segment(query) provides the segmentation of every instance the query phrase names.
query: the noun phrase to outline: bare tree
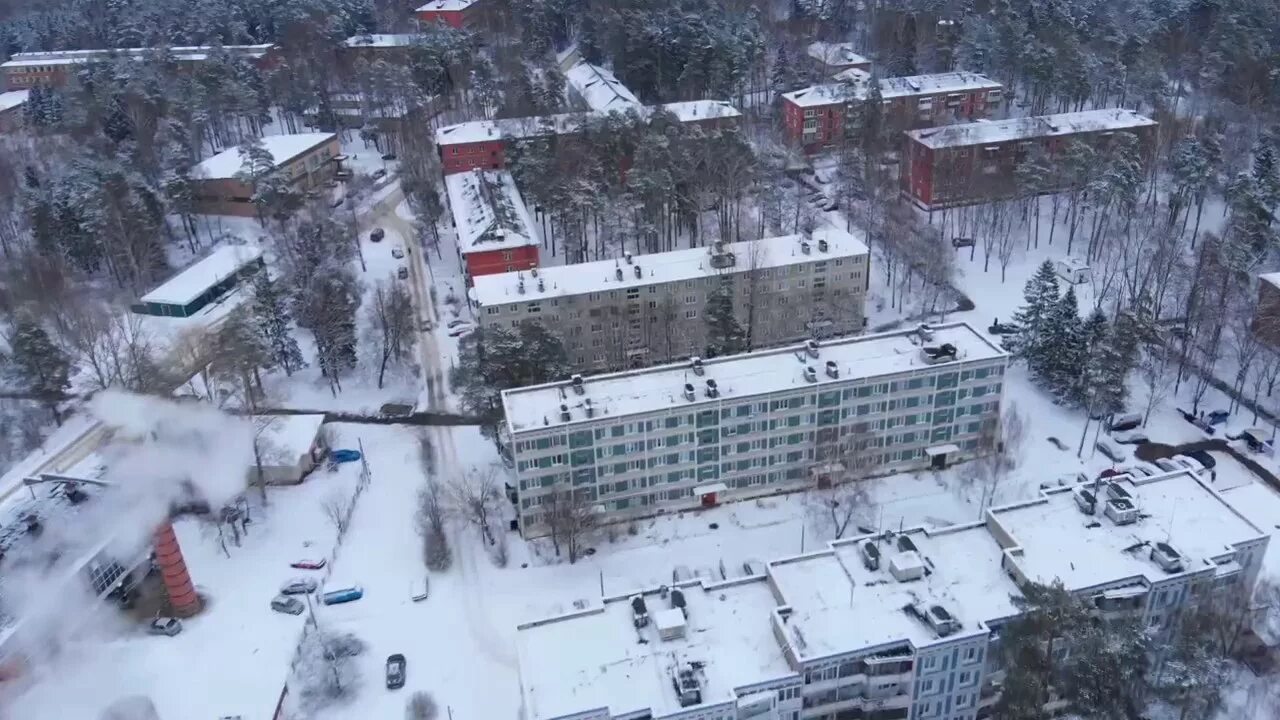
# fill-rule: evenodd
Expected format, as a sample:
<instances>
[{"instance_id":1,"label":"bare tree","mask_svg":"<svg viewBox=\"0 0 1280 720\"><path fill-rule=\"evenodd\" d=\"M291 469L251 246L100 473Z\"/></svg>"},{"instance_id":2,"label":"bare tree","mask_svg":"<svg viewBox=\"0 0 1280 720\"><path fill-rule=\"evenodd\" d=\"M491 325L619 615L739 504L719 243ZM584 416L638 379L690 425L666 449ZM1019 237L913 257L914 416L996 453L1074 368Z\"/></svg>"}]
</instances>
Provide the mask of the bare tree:
<instances>
[{"instance_id":1,"label":"bare tree","mask_svg":"<svg viewBox=\"0 0 1280 720\"><path fill-rule=\"evenodd\" d=\"M557 557L561 555L562 548L567 553L570 564L575 563L589 540L600 526L600 507L587 488L573 489L566 485L554 487L550 494L543 497L541 506L551 533L550 537Z\"/></svg>"},{"instance_id":2,"label":"bare tree","mask_svg":"<svg viewBox=\"0 0 1280 720\"><path fill-rule=\"evenodd\" d=\"M979 517L993 503L1000 484L1017 465L1019 452L1025 440L1026 430L1024 418L1014 402L1010 401L999 420L989 420L984 422L979 439L979 456L974 464L982 484L982 496L979 506Z\"/></svg>"},{"instance_id":3,"label":"bare tree","mask_svg":"<svg viewBox=\"0 0 1280 720\"><path fill-rule=\"evenodd\" d=\"M1138 374L1147 393L1147 401L1144 411L1143 426L1148 422L1153 411L1162 405L1169 395L1171 389L1167 380L1167 373L1170 362L1169 350L1161 345L1155 344L1143 350L1137 366Z\"/></svg>"},{"instance_id":4,"label":"bare tree","mask_svg":"<svg viewBox=\"0 0 1280 720\"><path fill-rule=\"evenodd\" d=\"M305 634L299 647L294 673L296 682L290 681L291 689L296 688L303 708L310 712L350 697L357 691L360 685L359 663L354 660L365 651L365 643L353 634L328 632L313 626Z\"/></svg>"},{"instance_id":5,"label":"bare tree","mask_svg":"<svg viewBox=\"0 0 1280 720\"><path fill-rule=\"evenodd\" d=\"M369 321L377 340L379 356L378 387L382 389L388 364L392 362L400 363L411 355L417 334L414 328L414 311L412 299L402 283L394 279L379 282L375 287L373 301L368 310Z\"/></svg>"},{"instance_id":6,"label":"bare tree","mask_svg":"<svg viewBox=\"0 0 1280 720\"><path fill-rule=\"evenodd\" d=\"M134 313L113 312L109 307L83 298L64 303L52 316L62 347L78 366L86 370L95 390L114 386L139 391L156 389L164 384L155 366L151 336L144 330L142 318ZM178 349L174 356L183 367L178 369L183 376L202 366L200 360L208 357L211 346L204 341L208 335L187 333L176 345Z\"/></svg>"},{"instance_id":7,"label":"bare tree","mask_svg":"<svg viewBox=\"0 0 1280 720\"><path fill-rule=\"evenodd\" d=\"M430 694L424 691L415 691L406 703L405 720L435 720L438 716L438 707Z\"/></svg>"},{"instance_id":8,"label":"bare tree","mask_svg":"<svg viewBox=\"0 0 1280 720\"><path fill-rule=\"evenodd\" d=\"M461 520L476 527L489 545L497 543L490 523L500 515L504 496L498 481L497 467L492 467L479 471L474 470L461 477L456 478L447 485L445 490L452 513Z\"/></svg>"},{"instance_id":9,"label":"bare tree","mask_svg":"<svg viewBox=\"0 0 1280 720\"><path fill-rule=\"evenodd\" d=\"M340 535L344 534L348 526L351 514L352 503L350 499L338 491L334 491L322 501L321 506L325 516L334 527Z\"/></svg>"},{"instance_id":10,"label":"bare tree","mask_svg":"<svg viewBox=\"0 0 1280 720\"><path fill-rule=\"evenodd\" d=\"M423 544L423 557L427 569L436 572L448 571L452 561L452 554L446 534L446 510L440 489L433 479L429 478L418 494L418 506L415 518L417 529Z\"/></svg>"}]
</instances>

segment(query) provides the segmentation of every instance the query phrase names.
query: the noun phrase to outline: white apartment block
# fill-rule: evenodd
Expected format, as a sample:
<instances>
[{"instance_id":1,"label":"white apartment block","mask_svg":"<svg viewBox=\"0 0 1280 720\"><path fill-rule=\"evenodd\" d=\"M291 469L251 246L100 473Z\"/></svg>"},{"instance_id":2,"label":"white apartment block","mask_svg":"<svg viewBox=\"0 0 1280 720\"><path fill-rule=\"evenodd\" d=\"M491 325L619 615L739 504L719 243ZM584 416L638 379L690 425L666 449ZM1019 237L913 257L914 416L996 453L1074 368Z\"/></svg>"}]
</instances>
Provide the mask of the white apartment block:
<instances>
[{"instance_id":1,"label":"white apartment block","mask_svg":"<svg viewBox=\"0 0 1280 720\"><path fill-rule=\"evenodd\" d=\"M524 710L529 720L979 720L989 715L1001 683L1000 628L1018 613L1012 601L1024 583L1062 581L1069 590L1089 599L1101 617L1136 616L1164 641L1176 630L1178 611L1201 594L1252 588L1267 547L1269 534L1247 521L1225 498L1188 472L1138 479L1121 476L1108 485L1054 488L1035 500L988 510L982 521L936 530L886 531L831 543L825 550L770 562L761 575L746 567L722 579L685 582L627 597L606 598L600 606L520 626L517 639ZM1081 501L1081 491L1100 499L1093 506Z\"/></svg>"},{"instance_id":2,"label":"white apartment block","mask_svg":"<svg viewBox=\"0 0 1280 720\"><path fill-rule=\"evenodd\" d=\"M860 332L864 324L864 298L869 279L867 247L860 238L835 228L821 228L808 237L793 235L585 263L475 277L471 293L482 327L515 326L528 319L540 321L563 341L571 365L584 371L642 367L701 354L706 343L706 296L725 282L732 284L739 323L748 334L751 348L761 348L814 337L823 338Z\"/></svg>"},{"instance_id":3,"label":"white apartment block","mask_svg":"<svg viewBox=\"0 0 1280 720\"><path fill-rule=\"evenodd\" d=\"M803 344L764 351L597 376L503 391L506 441L516 464L520 526L526 538L546 534L542 507L553 493L570 487L600 505L609 520L622 520L693 508L825 483L852 473L867 475L941 466L976 455L983 432L991 433L999 417L1007 354L965 323L952 324Z\"/></svg>"}]
</instances>

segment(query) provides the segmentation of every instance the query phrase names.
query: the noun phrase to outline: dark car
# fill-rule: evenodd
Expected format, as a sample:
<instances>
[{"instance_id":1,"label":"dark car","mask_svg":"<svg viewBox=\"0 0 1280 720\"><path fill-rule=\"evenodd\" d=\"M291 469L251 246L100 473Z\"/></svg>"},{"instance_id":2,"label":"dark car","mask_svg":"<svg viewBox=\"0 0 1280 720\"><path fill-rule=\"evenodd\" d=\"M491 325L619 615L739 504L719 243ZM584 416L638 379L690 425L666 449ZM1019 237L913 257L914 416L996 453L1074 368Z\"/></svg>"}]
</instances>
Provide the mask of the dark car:
<instances>
[{"instance_id":1,"label":"dark car","mask_svg":"<svg viewBox=\"0 0 1280 720\"><path fill-rule=\"evenodd\" d=\"M1211 471L1216 467L1216 460L1208 451L1202 450L1192 450L1181 453L1195 460L1207 469Z\"/></svg>"},{"instance_id":2,"label":"dark car","mask_svg":"<svg viewBox=\"0 0 1280 720\"><path fill-rule=\"evenodd\" d=\"M406 669L406 662L405 657L400 653L390 655L387 659L385 672L386 684L387 689L398 689L403 687L405 683Z\"/></svg>"},{"instance_id":3,"label":"dark car","mask_svg":"<svg viewBox=\"0 0 1280 720\"><path fill-rule=\"evenodd\" d=\"M398 156L394 153L386 153L381 156L382 159L387 161L396 160Z\"/></svg>"},{"instance_id":4,"label":"dark car","mask_svg":"<svg viewBox=\"0 0 1280 720\"><path fill-rule=\"evenodd\" d=\"M380 242L385 238L385 232L382 228L378 227L373 229L370 234L370 241L375 243Z\"/></svg>"},{"instance_id":5,"label":"dark car","mask_svg":"<svg viewBox=\"0 0 1280 720\"><path fill-rule=\"evenodd\" d=\"M372 178L376 180L377 179L381 179L387 175L387 171L384 169L378 169L372 173Z\"/></svg>"},{"instance_id":6,"label":"dark car","mask_svg":"<svg viewBox=\"0 0 1280 720\"><path fill-rule=\"evenodd\" d=\"M972 247L976 244L974 238L958 237L953 237L951 243L955 249Z\"/></svg>"},{"instance_id":7,"label":"dark car","mask_svg":"<svg viewBox=\"0 0 1280 720\"><path fill-rule=\"evenodd\" d=\"M409 278L409 272L407 267L402 266L397 269L397 277L403 280Z\"/></svg>"}]
</instances>

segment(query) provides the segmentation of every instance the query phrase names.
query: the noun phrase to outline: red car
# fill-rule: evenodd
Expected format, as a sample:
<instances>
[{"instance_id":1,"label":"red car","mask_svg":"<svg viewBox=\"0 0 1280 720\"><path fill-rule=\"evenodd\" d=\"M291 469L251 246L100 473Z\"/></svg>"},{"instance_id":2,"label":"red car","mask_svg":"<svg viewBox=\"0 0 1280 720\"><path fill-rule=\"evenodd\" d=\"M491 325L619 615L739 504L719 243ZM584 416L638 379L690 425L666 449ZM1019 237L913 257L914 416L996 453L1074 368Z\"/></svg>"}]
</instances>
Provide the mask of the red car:
<instances>
[{"instance_id":1,"label":"red car","mask_svg":"<svg viewBox=\"0 0 1280 720\"><path fill-rule=\"evenodd\" d=\"M305 559L290 563L290 567L297 569L318 570L324 568L327 561L324 559Z\"/></svg>"}]
</instances>

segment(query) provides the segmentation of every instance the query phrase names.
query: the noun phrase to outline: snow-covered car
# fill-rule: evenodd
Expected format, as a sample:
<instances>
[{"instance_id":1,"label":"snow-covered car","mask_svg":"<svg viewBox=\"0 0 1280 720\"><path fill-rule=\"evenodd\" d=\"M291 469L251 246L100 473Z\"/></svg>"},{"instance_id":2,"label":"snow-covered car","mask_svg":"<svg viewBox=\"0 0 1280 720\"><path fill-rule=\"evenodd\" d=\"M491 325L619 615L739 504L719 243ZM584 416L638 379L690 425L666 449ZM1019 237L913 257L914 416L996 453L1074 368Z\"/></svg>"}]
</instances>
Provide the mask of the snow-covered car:
<instances>
[{"instance_id":1,"label":"snow-covered car","mask_svg":"<svg viewBox=\"0 0 1280 720\"><path fill-rule=\"evenodd\" d=\"M1117 432L1112 434L1112 439L1116 442L1123 444L1140 444L1149 442L1149 439L1145 432L1138 430L1130 430L1128 431Z\"/></svg>"},{"instance_id":2,"label":"snow-covered car","mask_svg":"<svg viewBox=\"0 0 1280 720\"><path fill-rule=\"evenodd\" d=\"M149 634L154 635L175 636L182 631L182 622L176 618L170 617L155 617L148 625L147 630Z\"/></svg>"},{"instance_id":3,"label":"snow-covered car","mask_svg":"<svg viewBox=\"0 0 1280 720\"><path fill-rule=\"evenodd\" d=\"M1209 467L1196 458L1181 454L1173 457L1172 460L1202 479L1212 479L1216 473ZM1210 458L1211 462L1215 462Z\"/></svg>"},{"instance_id":4,"label":"snow-covered car","mask_svg":"<svg viewBox=\"0 0 1280 720\"><path fill-rule=\"evenodd\" d=\"M1175 472L1187 469L1172 458L1159 458L1154 461L1154 464L1162 470L1166 472Z\"/></svg>"},{"instance_id":5,"label":"snow-covered car","mask_svg":"<svg viewBox=\"0 0 1280 720\"><path fill-rule=\"evenodd\" d=\"M327 562L324 558L318 559L302 559L290 563L290 567L297 569L316 570L322 569L326 566Z\"/></svg>"},{"instance_id":6,"label":"snow-covered car","mask_svg":"<svg viewBox=\"0 0 1280 720\"><path fill-rule=\"evenodd\" d=\"M393 258L398 259L402 259L404 256L404 251L401 247L397 246L393 247L391 253Z\"/></svg>"},{"instance_id":7,"label":"snow-covered car","mask_svg":"<svg viewBox=\"0 0 1280 720\"><path fill-rule=\"evenodd\" d=\"M972 238L964 237L953 237L951 242L955 249L974 247L976 241Z\"/></svg>"},{"instance_id":8,"label":"snow-covered car","mask_svg":"<svg viewBox=\"0 0 1280 720\"><path fill-rule=\"evenodd\" d=\"M1145 462L1139 461L1123 468L1123 471L1134 477L1152 477L1163 473L1158 467Z\"/></svg>"},{"instance_id":9,"label":"snow-covered car","mask_svg":"<svg viewBox=\"0 0 1280 720\"><path fill-rule=\"evenodd\" d=\"M313 592L317 588L317 584L314 579L306 578L294 578L283 584L280 590L280 594L285 595L290 595L307 594Z\"/></svg>"},{"instance_id":10,"label":"snow-covered car","mask_svg":"<svg viewBox=\"0 0 1280 720\"><path fill-rule=\"evenodd\" d=\"M376 180L384 177L387 175L387 171L384 169L378 169L372 173L372 178Z\"/></svg>"},{"instance_id":11,"label":"snow-covered car","mask_svg":"<svg viewBox=\"0 0 1280 720\"><path fill-rule=\"evenodd\" d=\"M407 267L402 266L397 269L397 277L402 280L407 279L409 275Z\"/></svg>"},{"instance_id":12,"label":"snow-covered car","mask_svg":"<svg viewBox=\"0 0 1280 720\"><path fill-rule=\"evenodd\" d=\"M447 325L448 328L453 329L463 325L467 325L471 324L468 321L460 319L455 319L448 322Z\"/></svg>"},{"instance_id":13,"label":"snow-covered car","mask_svg":"<svg viewBox=\"0 0 1280 720\"><path fill-rule=\"evenodd\" d=\"M1095 444L1095 449L1102 454L1114 462L1122 462L1128 458L1127 453L1116 444L1110 440L1105 438L1101 438Z\"/></svg>"},{"instance_id":14,"label":"snow-covered car","mask_svg":"<svg viewBox=\"0 0 1280 720\"><path fill-rule=\"evenodd\" d=\"M448 332L448 336L456 338L474 331L474 327L469 325L464 325L453 329Z\"/></svg>"},{"instance_id":15,"label":"snow-covered car","mask_svg":"<svg viewBox=\"0 0 1280 720\"><path fill-rule=\"evenodd\" d=\"M305 608L303 602L294 597L279 595L272 599L270 606L273 611L293 615L298 615L302 613Z\"/></svg>"},{"instance_id":16,"label":"snow-covered car","mask_svg":"<svg viewBox=\"0 0 1280 720\"><path fill-rule=\"evenodd\" d=\"M405 683L406 667L406 662L405 657L401 654L398 653L388 656L386 663L385 675L386 685L387 689L398 689L403 687Z\"/></svg>"}]
</instances>

